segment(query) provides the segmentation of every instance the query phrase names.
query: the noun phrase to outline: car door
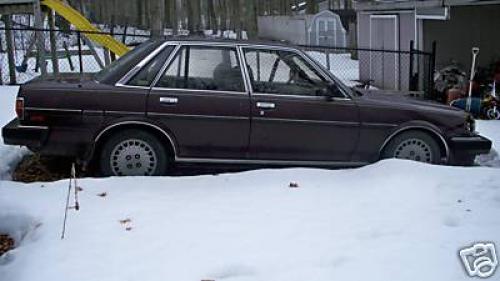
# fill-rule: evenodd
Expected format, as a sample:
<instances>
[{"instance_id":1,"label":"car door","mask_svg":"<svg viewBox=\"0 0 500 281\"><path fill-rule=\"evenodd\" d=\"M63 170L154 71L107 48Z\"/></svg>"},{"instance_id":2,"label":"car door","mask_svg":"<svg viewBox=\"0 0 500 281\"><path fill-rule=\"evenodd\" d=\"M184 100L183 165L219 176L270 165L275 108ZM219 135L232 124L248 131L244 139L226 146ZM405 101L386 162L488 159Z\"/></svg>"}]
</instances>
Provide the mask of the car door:
<instances>
[{"instance_id":1,"label":"car door","mask_svg":"<svg viewBox=\"0 0 500 281\"><path fill-rule=\"evenodd\" d=\"M358 140L359 132L359 118L358 109L355 102L334 85L332 80L313 65L309 59L298 51L286 49L273 49L251 48L244 48L244 55L252 88L251 102L252 120L250 149L254 158L262 160L307 161L349 162ZM337 93L337 97L331 98L327 97L326 91Z\"/></svg>"},{"instance_id":2,"label":"car door","mask_svg":"<svg viewBox=\"0 0 500 281\"><path fill-rule=\"evenodd\" d=\"M238 50L235 46L227 45L199 45L192 43L179 46L152 88L148 98L147 113L148 117L162 123L173 136L177 145L177 161L196 161L202 159L229 159L247 157L250 125L250 115L249 94L246 88L242 70L240 66L240 55Z\"/></svg>"}]
</instances>

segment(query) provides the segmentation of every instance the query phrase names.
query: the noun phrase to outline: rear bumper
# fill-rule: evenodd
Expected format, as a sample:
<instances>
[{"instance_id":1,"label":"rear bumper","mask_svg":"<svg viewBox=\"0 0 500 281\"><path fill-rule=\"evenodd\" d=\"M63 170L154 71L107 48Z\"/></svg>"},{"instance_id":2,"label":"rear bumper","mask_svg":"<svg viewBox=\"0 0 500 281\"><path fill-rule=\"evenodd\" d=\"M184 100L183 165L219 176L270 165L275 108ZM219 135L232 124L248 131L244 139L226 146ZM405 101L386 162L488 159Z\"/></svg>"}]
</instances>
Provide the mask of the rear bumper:
<instances>
[{"instance_id":1,"label":"rear bumper","mask_svg":"<svg viewBox=\"0 0 500 281\"><path fill-rule=\"evenodd\" d=\"M25 126L21 125L18 119L16 118L2 128L2 135L5 145L15 145L26 146L32 149L38 149L42 147L45 143L48 137L49 132L49 128L44 126Z\"/></svg>"}]
</instances>

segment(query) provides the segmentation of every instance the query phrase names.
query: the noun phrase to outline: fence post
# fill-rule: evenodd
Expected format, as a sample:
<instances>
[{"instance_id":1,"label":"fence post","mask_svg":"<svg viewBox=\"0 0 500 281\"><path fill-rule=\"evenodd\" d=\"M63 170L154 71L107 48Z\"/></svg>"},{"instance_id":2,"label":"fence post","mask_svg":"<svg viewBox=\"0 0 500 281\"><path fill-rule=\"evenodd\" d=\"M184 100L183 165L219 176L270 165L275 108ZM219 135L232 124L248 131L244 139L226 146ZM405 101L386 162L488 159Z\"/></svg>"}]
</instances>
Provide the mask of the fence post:
<instances>
[{"instance_id":1,"label":"fence post","mask_svg":"<svg viewBox=\"0 0 500 281\"><path fill-rule=\"evenodd\" d=\"M436 57L437 45L436 41L433 41L432 44L432 48L430 57L429 68L429 81L428 85L429 89L429 94L430 98L435 98L434 91L434 72L436 65Z\"/></svg>"},{"instance_id":2,"label":"fence post","mask_svg":"<svg viewBox=\"0 0 500 281\"><path fill-rule=\"evenodd\" d=\"M326 60L326 66L329 72L330 70L331 72L331 64L330 57L330 53L328 49L325 50Z\"/></svg>"},{"instance_id":3,"label":"fence post","mask_svg":"<svg viewBox=\"0 0 500 281\"><path fill-rule=\"evenodd\" d=\"M43 30L44 26L43 21L44 23L44 15L41 8L40 0L35 0L34 5L35 28L37 29L35 33L37 45L37 55L39 60L39 64L41 72L41 76L44 77L47 75L47 69L45 53L45 42Z\"/></svg>"},{"instance_id":4,"label":"fence post","mask_svg":"<svg viewBox=\"0 0 500 281\"><path fill-rule=\"evenodd\" d=\"M10 80L10 84L14 85L17 84L16 78L15 57L15 48L12 31L12 24L11 15L8 15L4 16L5 29L5 33L7 48L9 71Z\"/></svg>"},{"instance_id":5,"label":"fence post","mask_svg":"<svg viewBox=\"0 0 500 281\"><path fill-rule=\"evenodd\" d=\"M79 31L77 31L78 50L79 64L79 70L80 74L83 74L83 59L82 54L81 37L81 32Z\"/></svg>"},{"instance_id":6,"label":"fence post","mask_svg":"<svg viewBox=\"0 0 500 281\"><path fill-rule=\"evenodd\" d=\"M409 86L409 91L415 91L414 80L414 41L412 40L410 41L409 66L409 78L408 82Z\"/></svg>"},{"instance_id":7,"label":"fence post","mask_svg":"<svg viewBox=\"0 0 500 281\"><path fill-rule=\"evenodd\" d=\"M48 18L50 31L49 30L50 47L52 66L52 70L54 75L58 75L59 73L59 61L57 53L57 46L55 30L55 19L54 12L53 10L49 10L48 14Z\"/></svg>"}]
</instances>

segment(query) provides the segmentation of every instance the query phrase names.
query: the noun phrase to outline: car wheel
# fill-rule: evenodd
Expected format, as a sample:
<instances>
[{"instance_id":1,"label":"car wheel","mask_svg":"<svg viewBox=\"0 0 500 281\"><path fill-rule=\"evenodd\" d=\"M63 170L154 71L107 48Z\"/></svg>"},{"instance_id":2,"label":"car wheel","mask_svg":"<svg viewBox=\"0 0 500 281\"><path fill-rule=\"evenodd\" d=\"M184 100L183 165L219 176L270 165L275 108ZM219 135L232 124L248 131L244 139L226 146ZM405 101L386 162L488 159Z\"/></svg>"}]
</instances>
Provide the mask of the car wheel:
<instances>
[{"instance_id":1,"label":"car wheel","mask_svg":"<svg viewBox=\"0 0 500 281\"><path fill-rule=\"evenodd\" d=\"M409 131L401 134L393 138L386 147L383 154L383 158L390 158L405 159L428 163L435 164L440 163L441 155L440 147L433 137L424 132L416 131Z\"/></svg>"},{"instance_id":2,"label":"car wheel","mask_svg":"<svg viewBox=\"0 0 500 281\"><path fill-rule=\"evenodd\" d=\"M451 163L452 165L459 166L466 166L464 167L474 166L476 157L476 155L454 155L452 159L453 159Z\"/></svg>"},{"instance_id":3,"label":"car wheel","mask_svg":"<svg viewBox=\"0 0 500 281\"><path fill-rule=\"evenodd\" d=\"M160 141L153 135L144 131L132 129L121 132L110 137L104 145L100 157L100 166L102 174L106 176L154 176L163 175L166 170L168 162L168 158L167 151Z\"/></svg>"}]
</instances>

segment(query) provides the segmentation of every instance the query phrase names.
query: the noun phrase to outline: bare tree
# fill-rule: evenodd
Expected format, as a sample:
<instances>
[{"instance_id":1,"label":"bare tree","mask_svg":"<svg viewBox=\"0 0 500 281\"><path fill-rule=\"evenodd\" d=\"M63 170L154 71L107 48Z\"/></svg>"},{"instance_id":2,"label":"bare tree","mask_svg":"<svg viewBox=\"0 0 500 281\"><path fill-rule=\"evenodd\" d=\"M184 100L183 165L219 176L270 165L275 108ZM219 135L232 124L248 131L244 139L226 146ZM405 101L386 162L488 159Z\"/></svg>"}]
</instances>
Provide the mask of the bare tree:
<instances>
[{"instance_id":1,"label":"bare tree","mask_svg":"<svg viewBox=\"0 0 500 281\"><path fill-rule=\"evenodd\" d=\"M214 0L207 0L207 10L208 28L211 29L214 34L217 30L217 25L215 11Z\"/></svg>"},{"instance_id":2,"label":"bare tree","mask_svg":"<svg viewBox=\"0 0 500 281\"><path fill-rule=\"evenodd\" d=\"M163 37L164 33L164 22L165 2L162 0L152 0L150 4L150 12L151 18L150 16L151 26L151 34L153 38L159 38Z\"/></svg>"},{"instance_id":3,"label":"bare tree","mask_svg":"<svg viewBox=\"0 0 500 281\"><path fill-rule=\"evenodd\" d=\"M245 28L247 32L247 34L249 38L256 38L258 34L257 33L257 5L256 0L243 0L246 2L245 9Z\"/></svg>"},{"instance_id":4,"label":"bare tree","mask_svg":"<svg viewBox=\"0 0 500 281\"><path fill-rule=\"evenodd\" d=\"M200 24L201 18L201 13L200 0L186 0L187 2L187 6L188 26L188 30L189 30L191 34L196 34L201 32Z\"/></svg>"}]
</instances>

